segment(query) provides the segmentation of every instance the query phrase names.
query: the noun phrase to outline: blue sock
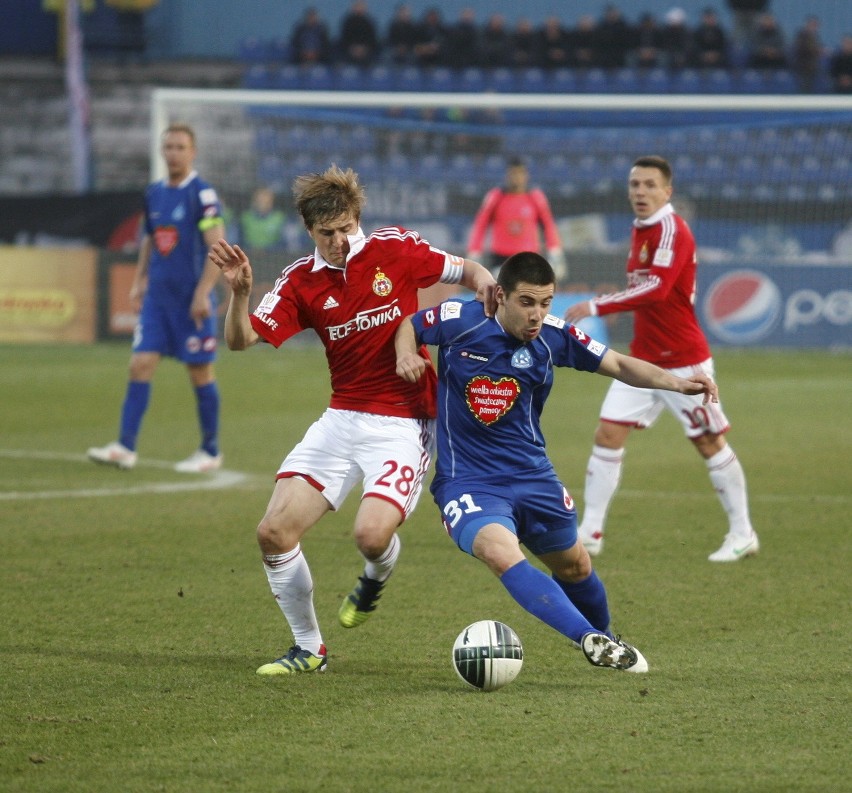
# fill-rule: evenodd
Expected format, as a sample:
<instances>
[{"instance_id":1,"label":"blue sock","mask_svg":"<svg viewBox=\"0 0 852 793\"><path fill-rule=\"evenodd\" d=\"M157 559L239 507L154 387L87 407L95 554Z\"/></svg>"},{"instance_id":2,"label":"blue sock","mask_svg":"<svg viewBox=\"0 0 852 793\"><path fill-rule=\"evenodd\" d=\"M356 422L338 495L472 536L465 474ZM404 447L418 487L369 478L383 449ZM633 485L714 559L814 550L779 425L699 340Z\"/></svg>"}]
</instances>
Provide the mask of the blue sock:
<instances>
[{"instance_id":1,"label":"blue sock","mask_svg":"<svg viewBox=\"0 0 852 793\"><path fill-rule=\"evenodd\" d=\"M195 388L199 421L202 439L201 448L210 455L215 456L219 454L218 441L218 431L220 398L216 380L203 386Z\"/></svg>"},{"instance_id":2,"label":"blue sock","mask_svg":"<svg viewBox=\"0 0 852 793\"><path fill-rule=\"evenodd\" d=\"M130 381L128 383L121 414L119 438L119 442L130 450L135 450L138 435L144 415L149 403L151 391L151 382Z\"/></svg>"},{"instance_id":3,"label":"blue sock","mask_svg":"<svg viewBox=\"0 0 852 793\"><path fill-rule=\"evenodd\" d=\"M597 573L593 570L590 576L579 582L568 582L560 580L554 576L554 580L575 606L594 627L598 632L608 632L610 624L610 616L605 588Z\"/></svg>"},{"instance_id":4,"label":"blue sock","mask_svg":"<svg viewBox=\"0 0 852 793\"><path fill-rule=\"evenodd\" d=\"M519 562L504 573L500 579L504 586L519 605L545 623L578 644L583 635L595 629L567 597L560 587L546 574L525 560Z\"/></svg>"}]
</instances>

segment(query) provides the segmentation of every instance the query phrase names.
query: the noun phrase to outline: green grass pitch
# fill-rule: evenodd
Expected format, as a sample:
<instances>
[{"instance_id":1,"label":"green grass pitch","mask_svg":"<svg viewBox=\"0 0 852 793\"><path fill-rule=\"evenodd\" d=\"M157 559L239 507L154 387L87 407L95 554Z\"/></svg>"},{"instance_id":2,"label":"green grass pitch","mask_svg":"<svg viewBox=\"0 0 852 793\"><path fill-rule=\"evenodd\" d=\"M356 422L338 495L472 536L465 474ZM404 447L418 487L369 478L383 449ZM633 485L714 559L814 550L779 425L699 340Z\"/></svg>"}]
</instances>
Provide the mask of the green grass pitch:
<instances>
[{"instance_id":1,"label":"green grass pitch","mask_svg":"<svg viewBox=\"0 0 852 793\"><path fill-rule=\"evenodd\" d=\"M402 531L403 555L375 617L351 632L337 625L336 609L362 569L350 535L356 497L310 532L302 543L315 579L315 601L330 653L328 673L269 680L253 671L289 647L290 635L265 582L254 537L280 460L327 404L328 385L323 354L312 344L221 354L218 369L223 399L222 440L228 477L203 490L200 478L173 473L167 464L187 456L197 445L195 410L183 367L165 360L157 376L135 471L123 472L86 463L85 448L114 440L129 351L122 343L87 347L0 346L0 789L6 793L133 791L623 791L655 793L694 791L831 791L848 789L850 714L850 554L852 370L849 354L717 350L716 363L724 406L733 424L730 441L745 466L761 554L733 565L713 565L705 559L721 542L726 526L703 464L670 416L630 440L622 485L611 510L606 550L595 565L607 586L616 629L643 651L652 668L646 677L593 669L565 640L518 608L482 565L460 553L445 536L428 493ZM581 509L584 470L606 378L563 370L544 416L549 452ZM512 685L484 695L462 686L450 666L451 645L462 627L483 617L502 620L517 630L525 646L525 667Z\"/></svg>"}]
</instances>

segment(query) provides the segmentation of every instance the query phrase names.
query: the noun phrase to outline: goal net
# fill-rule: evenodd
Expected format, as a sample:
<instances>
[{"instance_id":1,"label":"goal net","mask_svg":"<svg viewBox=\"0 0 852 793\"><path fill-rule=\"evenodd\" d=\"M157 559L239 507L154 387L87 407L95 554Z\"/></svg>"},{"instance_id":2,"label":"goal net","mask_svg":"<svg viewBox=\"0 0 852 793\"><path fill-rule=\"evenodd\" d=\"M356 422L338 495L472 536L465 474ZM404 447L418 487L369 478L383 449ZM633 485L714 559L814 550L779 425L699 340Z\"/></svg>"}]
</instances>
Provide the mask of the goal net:
<instances>
[{"instance_id":1,"label":"goal net","mask_svg":"<svg viewBox=\"0 0 852 793\"><path fill-rule=\"evenodd\" d=\"M234 220L228 236L239 238L238 217L259 185L271 187L289 218L280 250L251 253L262 282L274 280L285 261L306 252L311 244L292 208L290 188L296 174L325 170L332 162L359 172L368 200L362 220L365 231L388 223L415 229L431 243L455 253L465 253L469 226L486 190L501 183L508 158L520 156L529 164L532 182L546 192L561 230L570 271L561 291L598 292L619 288L624 283L624 261L632 217L626 198L626 176L635 157L659 153L674 165L675 206L690 222L699 245L700 273L743 272L746 276L716 288L714 306L701 308L718 342L849 346L852 257L852 102L840 96L389 93L320 91L158 89L152 94L151 175L162 176L158 144L160 131L171 121L187 121L199 135L199 171L219 190ZM616 340L629 336L629 319L621 318L610 327ZM781 337L786 323L796 325L796 341ZM799 306L789 318L790 300L798 293ZM699 289L712 290L716 285L700 277ZM771 267L771 285L759 282Z\"/></svg>"}]
</instances>

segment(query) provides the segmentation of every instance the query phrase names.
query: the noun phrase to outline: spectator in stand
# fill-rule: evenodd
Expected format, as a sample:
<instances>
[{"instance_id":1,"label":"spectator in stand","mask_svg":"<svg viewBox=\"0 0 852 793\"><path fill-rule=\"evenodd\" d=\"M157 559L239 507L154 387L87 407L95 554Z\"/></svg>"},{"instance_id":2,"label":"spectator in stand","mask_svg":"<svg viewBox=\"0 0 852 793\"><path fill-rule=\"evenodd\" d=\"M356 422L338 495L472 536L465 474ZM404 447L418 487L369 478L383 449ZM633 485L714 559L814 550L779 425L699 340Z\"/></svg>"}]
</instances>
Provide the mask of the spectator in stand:
<instances>
[{"instance_id":1,"label":"spectator in stand","mask_svg":"<svg viewBox=\"0 0 852 793\"><path fill-rule=\"evenodd\" d=\"M830 58L829 63L829 70L835 92L842 94L852 94L852 35L843 35L840 46Z\"/></svg>"},{"instance_id":2,"label":"spectator in stand","mask_svg":"<svg viewBox=\"0 0 852 793\"><path fill-rule=\"evenodd\" d=\"M284 243L286 218L284 212L275 207L275 194L269 187L261 186L254 191L250 207L242 212L240 216L240 239L243 247L253 250L273 250L282 248Z\"/></svg>"},{"instance_id":3,"label":"spectator in stand","mask_svg":"<svg viewBox=\"0 0 852 793\"><path fill-rule=\"evenodd\" d=\"M727 36L720 24L718 16L714 8L708 6L702 13L701 21L693 32L692 39L693 65L698 68L708 69L719 68L727 68L729 64Z\"/></svg>"},{"instance_id":4,"label":"spectator in stand","mask_svg":"<svg viewBox=\"0 0 852 793\"><path fill-rule=\"evenodd\" d=\"M562 26L559 17L552 16L547 18L539 32L539 48L541 53L542 67L549 69L563 68L570 65L567 33Z\"/></svg>"},{"instance_id":5,"label":"spectator in stand","mask_svg":"<svg viewBox=\"0 0 852 793\"><path fill-rule=\"evenodd\" d=\"M468 245L471 257L475 251L485 265L495 274L506 257L524 251L541 252L541 243L539 228L543 231L547 257L559 280L564 279L567 274L562 243L546 196L540 189L529 187L529 174L526 164L519 158L513 158L508 162L504 186L491 188L486 194L472 224ZM481 258L485 240L490 228L490 252L486 260Z\"/></svg>"},{"instance_id":6,"label":"spectator in stand","mask_svg":"<svg viewBox=\"0 0 852 793\"><path fill-rule=\"evenodd\" d=\"M538 38L531 22L528 18L519 18L515 28L511 35L511 39L509 55L509 65L519 69L539 66L541 64Z\"/></svg>"},{"instance_id":7,"label":"spectator in stand","mask_svg":"<svg viewBox=\"0 0 852 793\"><path fill-rule=\"evenodd\" d=\"M634 62L638 68L649 69L663 65L663 56L662 52L663 34L654 16L649 13L645 13L641 17L635 30L634 39L636 47L635 51Z\"/></svg>"},{"instance_id":8,"label":"spectator in stand","mask_svg":"<svg viewBox=\"0 0 852 793\"><path fill-rule=\"evenodd\" d=\"M745 52L750 52L760 15L769 8L769 0L727 0L727 5L732 13L734 22L733 31L734 42L739 49Z\"/></svg>"},{"instance_id":9,"label":"spectator in stand","mask_svg":"<svg viewBox=\"0 0 852 793\"><path fill-rule=\"evenodd\" d=\"M786 44L784 35L774 15L770 13L765 13L760 16L754 35L753 43L748 62L749 67L757 69L779 69L786 68L788 64L786 52Z\"/></svg>"},{"instance_id":10,"label":"spectator in stand","mask_svg":"<svg viewBox=\"0 0 852 793\"><path fill-rule=\"evenodd\" d=\"M408 4L400 4L396 9L387 30L386 47L392 64L400 66L415 64L415 49L418 39L418 27L413 18L411 8Z\"/></svg>"},{"instance_id":11,"label":"spectator in stand","mask_svg":"<svg viewBox=\"0 0 852 793\"><path fill-rule=\"evenodd\" d=\"M692 35L686 24L686 13L682 8L674 7L667 12L664 18L665 22L662 33L663 48L665 53L665 65L671 70L679 70L685 67L690 61L690 50Z\"/></svg>"},{"instance_id":12,"label":"spectator in stand","mask_svg":"<svg viewBox=\"0 0 852 793\"><path fill-rule=\"evenodd\" d=\"M576 27L568 33L569 65L575 68L586 69L597 67L600 63L598 47L597 24L594 18L590 15L583 15L578 18Z\"/></svg>"},{"instance_id":13,"label":"spectator in stand","mask_svg":"<svg viewBox=\"0 0 852 793\"><path fill-rule=\"evenodd\" d=\"M633 47L633 34L620 9L614 5L607 5L601 20L597 27L597 47L599 55L599 65L605 68L621 68L627 65L628 55Z\"/></svg>"},{"instance_id":14,"label":"spectator in stand","mask_svg":"<svg viewBox=\"0 0 852 793\"><path fill-rule=\"evenodd\" d=\"M352 4L348 13L343 17L339 41L339 52L344 63L364 67L372 65L378 57L380 45L378 33L374 22L368 11L367 1L363 0L356 0Z\"/></svg>"},{"instance_id":15,"label":"spectator in stand","mask_svg":"<svg viewBox=\"0 0 852 793\"><path fill-rule=\"evenodd\" d=\"M512 43L510 34L506 27L505 18L502 14L492 14L487 20L482 33L480 53L481 65L487 68L507 67L511 64L510 55Z\"/></svg>"},{"instance_id":16,"label":"spectator in stand","mask_svg":"<svg viewBox=\"0 0 852 793\"><path fill-rule=\"evenodd\" d=\"M460 10L458 21L448 28L446 38L446 55L444 59L446 65L453 68L461 69L478 65L479 61L480 34L476 19L475 12L472 8L466 7Z\"/></svg>"},{"instance_id":17,"label":"spectator in stand","mask_svg":"<svg viewBox=\"0 0 852 793\"><path fill-rule=\"evenodd\" d=\"M327 25L320 17L315 8L309 6L306 10L302 19L293 30L290 43L294 63L302 65L326 64L330 62L331 44Z\"/></svg>"},{"instance_id":18,"label":"spectator in stand","mask_svg":"<svg viewBox=\"0 0 852 793\"><path fill-rule=\"evenodd\" d=\"M415 60L415 65L427 67L440 65L445 52L446 28L444 24L440 10L436 6L426 10L422 20L418 27L417 40L414 48Z\"/></svg>"},{"instance_id":19,"label":"spectator in stand","mask_svg":"<svg viewBox=\"0 0 852 793\"><path fill-rule=\"evenodd\" d=\"M809 15L802 26L797 32L794 39L792 54L792 66L798 80L800 90L804 93L814 93L827 51L823 44L820 34L820 19L814 15Z\"/></svg>"}]
</instances>

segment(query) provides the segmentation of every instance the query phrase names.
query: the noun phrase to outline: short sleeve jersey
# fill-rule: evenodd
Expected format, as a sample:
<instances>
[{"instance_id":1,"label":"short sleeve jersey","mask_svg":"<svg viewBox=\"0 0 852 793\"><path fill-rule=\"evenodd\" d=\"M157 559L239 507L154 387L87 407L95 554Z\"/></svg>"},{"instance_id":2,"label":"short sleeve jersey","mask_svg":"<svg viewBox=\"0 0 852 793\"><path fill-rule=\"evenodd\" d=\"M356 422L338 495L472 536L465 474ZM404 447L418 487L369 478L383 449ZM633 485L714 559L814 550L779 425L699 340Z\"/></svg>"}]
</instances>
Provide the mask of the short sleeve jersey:
<instances>
[{"instance_id":1,"label":"short sleeve jersey","mask_svg":"<svg viewBox=\"0 0 852 793\"><path fill-rule=\"evenodd\" d=\"M687 223L675 213L670 203L649 218L634 223L627 265L627 290L593 298L599 316L626 311L634 311L634 333L630 348L631 355L666 368L675 368L697 364L711 357L710 349L696 316L694 307L697 263L695 240Z\"/></svg>"},{"instance_id":2,"label":"short sleeve jersey","mask_svg":"<svg viewBox=\"0 0 852 793\"><path fill-rule=\"evenodd\" d=\"M216 191L193 171L181 184L172 187L165 180L150 184L145 195L145 231L151 237L152 243L148 269L148 294L158 297L171 297L182 300L191 297L203 271L207 254L207 249L202 230L205 223L221 217L221 207Z\"/></svg>"},{"instance_id":3,"label":"short sleeve jersey","mask_svg":"<svg viewBox=\"0 0 852 793\"><path fill-rule=\"evenodd\" d=\"M331 407L405 418L435 418L436 375L431 365L419 383L409 384L396 374L395 333L402 319L418 310L418 289L438 283L460 283L465 260L428 245L416 232L396 227L383 227L365 238L361 233L350 238L350 252L344 269L331 267L317 254L299 259L283 271L271 291L266 294L251 317L252 326L262 338L277 347L298 332L312 328L323 343L331 376ZM429 360L425 346L420 353Z\"/></svg>"},{"instance_id":4,"label":"short sleeve jersey","mask_svg":"<svg viewBox=\"0 0 852 793\"><path fill-rule=\"evenodd\" d=\"M539 336L527 344L507 333L496 318L486 318L482 304L475 302L448 301L437 307L419 311L412 319L418 341L438 346L438 451L436 477L471 478L481 481L505 481L507 477L525 476L551 468L540 426L540 416L552 386L555 366L595 372L608 348L576 327L552 315L547 316Z\"/></svg>"}]
</instances>

